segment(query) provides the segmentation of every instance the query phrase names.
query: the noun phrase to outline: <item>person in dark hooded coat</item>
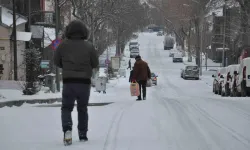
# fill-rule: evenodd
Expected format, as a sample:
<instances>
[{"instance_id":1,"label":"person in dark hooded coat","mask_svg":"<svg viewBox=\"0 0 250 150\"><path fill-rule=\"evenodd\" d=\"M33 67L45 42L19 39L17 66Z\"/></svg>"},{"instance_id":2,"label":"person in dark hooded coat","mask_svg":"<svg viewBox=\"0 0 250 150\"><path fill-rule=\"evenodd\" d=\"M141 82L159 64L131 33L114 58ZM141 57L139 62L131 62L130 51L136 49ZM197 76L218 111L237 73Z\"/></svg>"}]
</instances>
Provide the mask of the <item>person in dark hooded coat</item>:
<instances>
[{"instance_id":1,"label":"person in dark hooded coat","mask_svg":"<svg viewBox=\"0 0 250 150\"><path fill-rule=\"evenodd\" d=\"M94 47L92 43L88 41L88 28L80 21L77 20L70 22L65 31L65 37L61 44L58 47L55 53L54 58L54 62L57 67L62 68L63 85L61 114L63 133L64 131L64 144L72 144L72 124L71 112L73 111L75 100L77 100L78 122L78 129L79 137L80 141L87 141L88 121L88 112L87 108L89 100L91 85L92 68L98 68L99 62L97 52Z\"/></svg>"}]
</instances>

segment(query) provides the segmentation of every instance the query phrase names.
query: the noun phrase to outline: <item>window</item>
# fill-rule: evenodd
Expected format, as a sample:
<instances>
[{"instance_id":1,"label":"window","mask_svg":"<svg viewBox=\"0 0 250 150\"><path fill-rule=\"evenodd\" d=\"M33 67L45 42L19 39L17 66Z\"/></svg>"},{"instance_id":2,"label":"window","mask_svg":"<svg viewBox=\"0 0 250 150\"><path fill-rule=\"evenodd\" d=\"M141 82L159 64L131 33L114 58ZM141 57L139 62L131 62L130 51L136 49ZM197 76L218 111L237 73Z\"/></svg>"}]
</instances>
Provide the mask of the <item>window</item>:
<instances>
[{"instance_id":1,"label":"window","mask_svg":"<svg viewBox=\"0 0 250 150\"><path fill-rule=\"evenodd\" d=\"M0 47L0 50L5 50L5 47Z\"/></svg>"},{"instance_id":2,"label":"window","mask_svg":"<svg viewBox=\"0 0 250 150\"><path fill-rule=\"evenodd\" d=\"M0 74L4 74L3 73L4 67L3 69L3 64L0 64Z\"/></svg>"}]
</instances>

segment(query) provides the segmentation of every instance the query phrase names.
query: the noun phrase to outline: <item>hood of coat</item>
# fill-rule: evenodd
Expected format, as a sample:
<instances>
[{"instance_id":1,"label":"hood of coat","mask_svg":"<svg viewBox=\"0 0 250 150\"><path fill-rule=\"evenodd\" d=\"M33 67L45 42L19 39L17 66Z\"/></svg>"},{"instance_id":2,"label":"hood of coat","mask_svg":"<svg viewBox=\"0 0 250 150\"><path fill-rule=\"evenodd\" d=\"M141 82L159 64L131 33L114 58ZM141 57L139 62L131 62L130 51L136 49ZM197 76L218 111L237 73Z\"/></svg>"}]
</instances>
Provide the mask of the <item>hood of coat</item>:
<instances>
[{"instance_id":1,"label":"hood of coat","mask_svg":"<svg viewBox=\"0 0 250 150\"><path fill-rule=\"evenodd\" d=\"M89 35L89 32L86 26L82 22L78 20L73 20L75 21L70 22L68 26L66 28L65 33L65 37L68 39L80 39L87 40Z\"/></svg>"}]
</instances>

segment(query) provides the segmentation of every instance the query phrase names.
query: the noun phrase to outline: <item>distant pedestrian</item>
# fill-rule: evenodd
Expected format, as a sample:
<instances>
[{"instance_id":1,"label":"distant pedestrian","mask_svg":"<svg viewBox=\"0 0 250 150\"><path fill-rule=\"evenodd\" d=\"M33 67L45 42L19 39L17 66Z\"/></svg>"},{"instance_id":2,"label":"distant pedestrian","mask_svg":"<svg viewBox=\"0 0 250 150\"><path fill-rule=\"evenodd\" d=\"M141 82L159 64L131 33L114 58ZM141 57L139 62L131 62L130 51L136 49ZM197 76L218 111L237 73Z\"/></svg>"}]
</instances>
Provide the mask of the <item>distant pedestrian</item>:
<instances>
[{"instance_id":1,"label":"distant pedestrian","mask_svg":"<svg viewBox=\"0 0 250 150\"><path fill-rule=\"evenodd\" d=\"M128 68L126 68L131 70L131 58L128 63Z\"/></svg>"},{"instance_id":2,"label":"distant pedestrian","mask_svg":"<svg viewBox=\"0 0 250 150\"><path fill-rule=\"evenodd\" d=\"M88 112L87 108L89 100L91 85L92 69L98 67L99 63L97 53L92 43L87 41L88 37L88 30L86 26L80 21L73 21L67 26L67 30L65 32L65 40L60 44L55 53L54 60L55 65L62 68L63 83L62 100L61 115L62 123L62 127L64 134L64 144L68 145L72 144L72 121L71 112L73 111L75 100L77 101L78 121L78 132L80 141L87 141L88 121Z\"/></svg>"},{"instance_id":3,"label":"distant pedestrian","mask_svg":"<svg viewBox=\"0 0 250 150\"><path fill-rule=\"evenodd\" d=\"M149 67L147 63L141 59L141 56L136 56L136 61L134 65L133 74L132 82L133 81L137 81L139 85L140 90L140 94L142 90L142 94L139 95L137 100L142 100L141 95L143 96L143 100L146 100L146 90L147 80L151 78L151 72Z\"/></svg>"},{"instance_id":4,"label":"distant pedestrian","mask_svg":"<svg viewBox=\"0 0 250 150\"><path fill-rule=\"evenodd\" d=\"M130 82L132 82L133 72L134 66L130 72L129 81Z\"/></svg>"}]
</instances>

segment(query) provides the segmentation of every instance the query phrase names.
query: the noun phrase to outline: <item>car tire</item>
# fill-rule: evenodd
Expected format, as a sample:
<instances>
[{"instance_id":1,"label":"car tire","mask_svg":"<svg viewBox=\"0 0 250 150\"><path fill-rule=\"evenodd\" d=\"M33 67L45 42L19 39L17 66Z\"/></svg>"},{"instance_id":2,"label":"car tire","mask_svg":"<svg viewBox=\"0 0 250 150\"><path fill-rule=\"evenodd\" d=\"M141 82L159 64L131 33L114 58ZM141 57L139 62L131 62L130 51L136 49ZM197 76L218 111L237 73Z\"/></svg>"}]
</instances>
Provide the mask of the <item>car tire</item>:
<instances>
[{"instance_id":1,"label":"car tire","mask_svg":"<svg viewBox=\"0 0 250 150\"><path fill-rule=\"evenodd\" d=\"M214 90L216 91L213 93L218 94L218 91Z\"/></svg>"},{"instance_id":2,"label":"car tire","mask_svg":"<svg viewBox=\"0 0 250 150\"><path fill-rule=\"evenodd\" d=\"M245 91L244 87L241 87L241 97L246 97L246 89Z\"/></svg>"},{"instance_id":3,"label":"car tire","mask_svg":"<svg viewBox=\"0 0 250 150\"><path fill-rule=\"evenodd\" d=\"M199 77L198 77L196 78L195 79L195 80L199 80Z\"/></svg>"}]
</instances>

